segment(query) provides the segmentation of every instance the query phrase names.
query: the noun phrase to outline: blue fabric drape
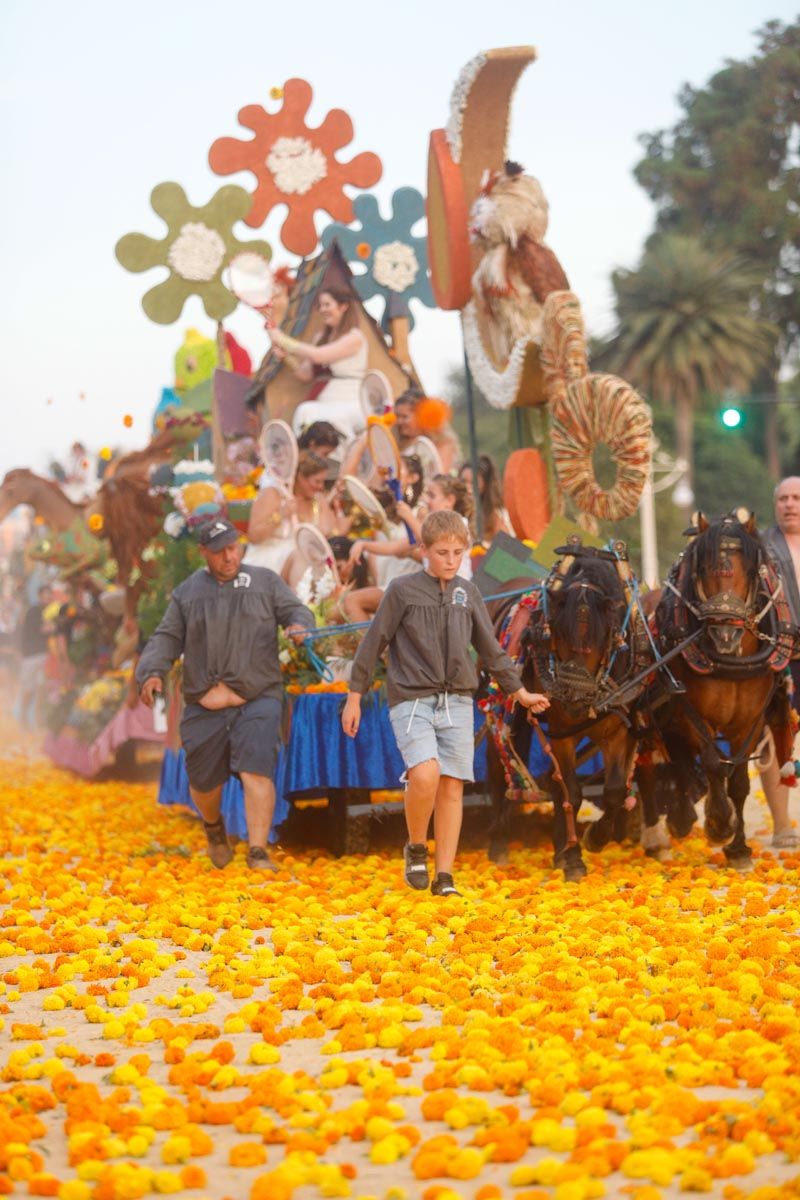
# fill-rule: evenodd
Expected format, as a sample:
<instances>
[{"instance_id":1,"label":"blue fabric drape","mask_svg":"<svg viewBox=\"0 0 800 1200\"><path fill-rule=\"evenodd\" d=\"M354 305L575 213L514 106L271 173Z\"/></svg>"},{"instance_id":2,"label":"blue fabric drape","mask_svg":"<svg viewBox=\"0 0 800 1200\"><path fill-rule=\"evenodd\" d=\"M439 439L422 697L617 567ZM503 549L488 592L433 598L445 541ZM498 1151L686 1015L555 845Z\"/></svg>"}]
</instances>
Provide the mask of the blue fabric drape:
<instances>
[{"instance_id":1,"label":"blue fabric drape","mask_svg":"<svg viewBox=\"0 0 800 1200\"><path fill-rule=\"evenodd\" d=\"M288 745L280 749L276 774L276 810L270 841L277 841L277 828L288 816L291 799L313 791L324 793L328 788L362 788L376 790L396 788L404 768L392 731L385 699L381 696L370 697L363 705L361 726L356 739L347 738L342 732L340 718L343 697L335 692L299 695L294 701ZM195 810L190 798L183 751L165 750L157 799L159 804L186 806ZM242 788L239 779L231 776L223 787L222 812L228 833L239 838L247 838ZM532 737L528 766L534 776L544 774L549 765L537 738ZM486 742L483 738L476 749L474 762L476 782L486 779ZM580 770L581 775L589 775L601 769L601 756L597 753ZM474 716L476 734L482 725L483 716L475 705Z\"/></svg>"}]
</instances>

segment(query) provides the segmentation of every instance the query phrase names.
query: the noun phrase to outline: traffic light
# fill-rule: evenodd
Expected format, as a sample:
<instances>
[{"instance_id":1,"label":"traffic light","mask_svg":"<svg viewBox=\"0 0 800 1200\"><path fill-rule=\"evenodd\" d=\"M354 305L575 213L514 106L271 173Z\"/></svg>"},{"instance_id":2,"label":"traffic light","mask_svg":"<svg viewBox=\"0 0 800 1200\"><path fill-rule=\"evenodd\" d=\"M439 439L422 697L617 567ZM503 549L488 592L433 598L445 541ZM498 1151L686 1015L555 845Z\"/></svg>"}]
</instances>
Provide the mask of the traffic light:
<instances>
[{"instance_id":1,"label":"traffic light","mask_svg":"<svg viewBox=\"0 0 800 1200\"><path fill-rule=\"evenodd\" d=\"M720 417L722 424L728 429L736 429L740 427L743 421L743 414L741 409L733 405L729 405L722 410Z\"/></svg>"}]
</instances>

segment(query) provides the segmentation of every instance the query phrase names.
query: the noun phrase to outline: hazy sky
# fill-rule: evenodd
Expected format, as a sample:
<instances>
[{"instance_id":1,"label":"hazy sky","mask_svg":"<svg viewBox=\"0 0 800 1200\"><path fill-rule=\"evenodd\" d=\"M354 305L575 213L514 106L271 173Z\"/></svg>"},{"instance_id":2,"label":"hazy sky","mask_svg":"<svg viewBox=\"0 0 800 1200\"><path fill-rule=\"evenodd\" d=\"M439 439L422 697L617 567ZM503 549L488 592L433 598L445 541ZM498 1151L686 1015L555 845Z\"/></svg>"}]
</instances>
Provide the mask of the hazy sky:
<instances>
[{"instance_id":1,"label":"hazy sky","mask_svg":"<svg viewBox=\"0 0 800 1200\"><path fill-rule=\"evenodd\" d=\"M636 136L674 123L681 84L702 85L726 58L752 54L755 30L769 19L795 20L798 0L673 0L667 5L631 0L572 0L570 4L521 0L381 0L323 4L317 0L226 0L145 0L124 4L106 0L2 0L0 10L0 122L5 166L2 205L3 250L0 473L18 464L41 467L77 438L96 449L105 444L144 445L160 390L173 382L173 355L190 325L212 334L214 326L194 299L174 326L152 325L140 308L141 295L160 278L158 271L135 276L121 269L112 252L118 237L132 229L163 237L163 226L148 204L153 185L171 179L183 184L193 204L203 205L224 182L252 188L252 176L218 178L207 165L207 148L220 135L247 136L235 120L238 109L252 102L270 107L268 89L298 75L314 86L313 125L333 106L349 111L356 127L352 151L374 149L384 161L384 176L375 190L385 210L393 189L408 184L424 191L428 133L447 120L449 94L460 69L477 51L496 46L534 43L540 56L521 78L512 112L510 154L541 180L552 207L548 238L582 301L591 332L603 332L611 323L609 275L613 267L634 264L652 224L652 207L630 173L641 152ZM449 367L462 358L458 316L418 309L411 353L429 393L440 389ZM267 344L255 314L238 311L226 324L259 360ZM274 245L274 263L293 261L276 242L283 211L278 209L259 234L241 225L240 237L265 236ZM131 430L122 427L126 412L135 418Z\"/></svg>"}]
</instances>

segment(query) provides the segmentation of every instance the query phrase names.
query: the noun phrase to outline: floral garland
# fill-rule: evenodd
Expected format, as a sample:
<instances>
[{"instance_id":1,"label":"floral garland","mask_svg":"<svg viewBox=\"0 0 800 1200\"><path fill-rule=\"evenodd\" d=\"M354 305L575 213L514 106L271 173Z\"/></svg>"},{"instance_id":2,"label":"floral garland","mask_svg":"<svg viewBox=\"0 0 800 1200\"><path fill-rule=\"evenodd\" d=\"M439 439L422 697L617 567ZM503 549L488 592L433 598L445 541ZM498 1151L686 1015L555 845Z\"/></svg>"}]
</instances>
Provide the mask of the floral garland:
<instances>
[{"instance_id":1,"label":"floral garland","mask_svg":"<svg viewBox=\"0 0 800 1200\"><path fill-rule=\"evenodd\" d=\"M459 163L461 158L463 117L467 106L471 89L478 75L488 60L486 54L481 52L471 59L462 69L457 79L451 94L449 118L445 128L445 133L454 162Z\"/></svg>"},{"instance_id":2,"label":"floral garland","mask_svg":"<svg viewBox=\"0 0 800 1200\"><path fill-rule=\"evenodd\" d=\"M515 341L504 370L500 371L493 366L484 349L474 300L462 310L462 324L465 348L470 367L478 387L493 408L507 410L516 402L521 384L527 350L531 342L528 338Z\"/></svg>"}]
</instances>

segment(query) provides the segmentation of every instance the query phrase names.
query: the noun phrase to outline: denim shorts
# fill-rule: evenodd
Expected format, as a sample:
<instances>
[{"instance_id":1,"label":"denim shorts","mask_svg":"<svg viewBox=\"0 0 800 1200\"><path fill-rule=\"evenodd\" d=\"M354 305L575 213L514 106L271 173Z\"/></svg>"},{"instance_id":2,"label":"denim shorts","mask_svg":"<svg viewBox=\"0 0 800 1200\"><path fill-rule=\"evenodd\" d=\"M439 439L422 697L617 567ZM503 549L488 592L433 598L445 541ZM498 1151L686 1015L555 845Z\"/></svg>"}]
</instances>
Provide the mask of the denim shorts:
<instances>
[{"instance_id":1,"label":"denim shorts","mask_svg":"<svg viewBox=\"0 0 800 1200\"><path fill-rule=\"evenodd\" d=\"M473 782L474 734L473 703L471 696L438 694L402 702L390 708L390 720L396 741L407 770L432 759L438 760L442 774L468 782Z\"/></svg>"}]
</instances>

